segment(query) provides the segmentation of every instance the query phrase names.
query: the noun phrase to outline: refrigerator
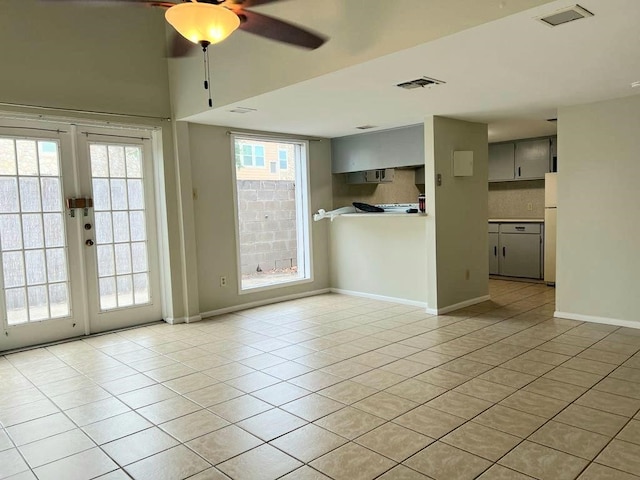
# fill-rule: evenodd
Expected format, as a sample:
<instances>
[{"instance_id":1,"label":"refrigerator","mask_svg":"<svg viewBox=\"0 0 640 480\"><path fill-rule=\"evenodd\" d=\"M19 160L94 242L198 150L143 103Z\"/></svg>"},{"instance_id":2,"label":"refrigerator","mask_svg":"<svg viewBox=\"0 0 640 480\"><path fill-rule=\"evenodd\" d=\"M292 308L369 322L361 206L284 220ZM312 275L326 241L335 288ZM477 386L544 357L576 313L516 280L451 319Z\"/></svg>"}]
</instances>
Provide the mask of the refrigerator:
<instances>
[{"instance_id":1,"label":"refrigerator","mask_svg":"<svg viewBox=\"0 0 640 480\"><path fill-rule=\"evenodd\" d=\"M544 281L549 285L555 285L556 279L556 242L557 220L557 173L547 173L545 176L545 205L544 252Z\"/></svg>"}]
</instances>

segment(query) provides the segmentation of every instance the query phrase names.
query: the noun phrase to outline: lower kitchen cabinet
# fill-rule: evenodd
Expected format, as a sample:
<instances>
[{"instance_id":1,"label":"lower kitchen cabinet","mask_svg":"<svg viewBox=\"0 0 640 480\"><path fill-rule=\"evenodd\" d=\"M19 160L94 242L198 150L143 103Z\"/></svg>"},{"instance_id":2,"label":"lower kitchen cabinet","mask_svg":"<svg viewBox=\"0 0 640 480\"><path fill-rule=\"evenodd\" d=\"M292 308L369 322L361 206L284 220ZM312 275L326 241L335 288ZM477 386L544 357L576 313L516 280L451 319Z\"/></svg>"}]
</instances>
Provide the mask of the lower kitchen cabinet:
<instances>
[{"instance_id":1,"label":"lower kitchen cabinet","mask_svg":"<svg viewBox=\"0 0 640 480\"><path fill-rule=\"evenodd\" d=\"M496 224L489 224L488 242L489 268L489 274L494 275L499 275L499 258L498 254L499 248L499 224L495 223Z\"/></svg>"},{"instance_id":2,"label":"lower kitchen cabinet","mask_svg":"<svg viewBox=\"0 0 640 480\"><path fill-rule=\"evenodd\" d=\"M543 227L541 223L491 223L489 227L489 273L505 276L538 279L543 278Z\"/></svg>"}]
</instances>

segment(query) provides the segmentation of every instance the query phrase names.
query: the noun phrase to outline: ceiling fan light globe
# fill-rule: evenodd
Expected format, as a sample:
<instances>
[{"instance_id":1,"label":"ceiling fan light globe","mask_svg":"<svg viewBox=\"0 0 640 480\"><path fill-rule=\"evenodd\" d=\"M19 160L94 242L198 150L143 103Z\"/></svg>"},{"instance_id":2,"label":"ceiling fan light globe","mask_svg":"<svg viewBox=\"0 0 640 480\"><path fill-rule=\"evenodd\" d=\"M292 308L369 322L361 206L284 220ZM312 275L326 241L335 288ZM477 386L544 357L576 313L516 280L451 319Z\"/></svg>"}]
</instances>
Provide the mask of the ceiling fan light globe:
<instances>
[{"instance_id":1,"label":"ceiling fan light globe","mask_svg":"<svg viewBox=\"0 0 640 480\"><path fill-rule=\"evenodd\" d=\"M217 5L203 3L189 2L173 5L166 11L165 16L168 23L185 38L194 43L208 42L212 44L220 42L225 39L239 27L240 23L240 19L235 13L228 9Z\"/></svg>"}]
</instances>

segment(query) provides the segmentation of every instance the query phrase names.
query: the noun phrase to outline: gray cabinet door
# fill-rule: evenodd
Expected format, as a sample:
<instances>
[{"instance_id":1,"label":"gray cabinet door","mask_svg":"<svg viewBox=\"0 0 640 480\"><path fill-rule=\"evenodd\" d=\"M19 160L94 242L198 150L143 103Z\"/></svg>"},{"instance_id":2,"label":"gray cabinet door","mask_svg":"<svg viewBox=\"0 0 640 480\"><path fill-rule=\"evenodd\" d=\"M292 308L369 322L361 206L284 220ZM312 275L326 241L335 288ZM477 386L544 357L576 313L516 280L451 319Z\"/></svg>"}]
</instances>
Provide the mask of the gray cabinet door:
<instances>
[{"instance_id":1,"label":"gray cabinet door","mask_svg":"<svg viewBox=\"0 0 640 480\"><path fill-rule=\"evenodd\" d=\"M424 125L415 125L407 127L336 138L331 140L332 152L332 173L344 173L377 169L384 169L396 167L425 165L424 130Z\"/></svg>"},{"instance_id":2,"label":"gray cabinet door","mask_svg":"<svg viewBox=\"0 0 640 480\"><path fill-rule=\"evenodd\" d=\"M488 177L489 181L495 181L514 180L514 171L515 159L514 155L515 147L514 143L504 143L500 144L489 144L489 172Z\"/></svg>"},{"instance_id":3,"label":"gray cabinet door","mask_svg":"<svg viewBox=\"0 0 640 480\"><path fill-rule=\"evenodd\" d=\"M550 138L515 142L515 179L543 179L545 174L549 172L550 154Z\"/></svg>"},{"instance_id":4,"label":"gray cabinet door","mask_svg":"<svg viewBox=\"0 0 640 480\"><path fill-rule=\"evenodd\" d=\"M504 233L500 233L499 244L500 266L500 274L507 276L541 279L541 264L540 260L541 248L541 234Z\"/></svg>"},{"instance_id":5,"label":"gray cabinet door","mask_svg":"<svg viewBox=\"0 0 640 480\"><path fill-rule=\"evenodd\" d=\"M489 268L489 274L495 275L499 275L499 257L498 253L499 245L499 233L488 233L488 246Z\"/></svg>"}]
</instances>

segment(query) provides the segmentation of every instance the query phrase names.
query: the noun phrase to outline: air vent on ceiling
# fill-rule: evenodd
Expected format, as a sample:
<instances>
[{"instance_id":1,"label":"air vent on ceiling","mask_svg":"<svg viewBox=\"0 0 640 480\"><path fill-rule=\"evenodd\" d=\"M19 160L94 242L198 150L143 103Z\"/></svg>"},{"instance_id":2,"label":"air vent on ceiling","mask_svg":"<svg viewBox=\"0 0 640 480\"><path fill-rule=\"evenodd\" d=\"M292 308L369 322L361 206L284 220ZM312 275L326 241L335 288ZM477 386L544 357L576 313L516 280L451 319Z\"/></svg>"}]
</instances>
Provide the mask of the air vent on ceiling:
<instances>
[{"instance_id":1,"label":"air vent on ceiling","mask_svg":"<svg viewBox=\"0 0 640 480\"><path fill-rule=\"evenodd\" d=\"M236 113L243 114L257 111L256 109L245 107L235 107L227 111L232 113Z\"/></svg>"},{"instance_id":2,"label":"air vent on ceiling","mask_svg":"<svg viewBox=\"0 0 640 480\"><path fill-rule=\"evenodd\" d=\"M374 125L363 125L361 126L355 127L356 129L365 130L366 130L378 127Z\"/></svg>"},{"instance_id":3,"label":"air vent on ceiling","mask_svg":"<svg viewBox=\"0 0 640 480\"><path fill-rule=\"evenodd\" d=\"M424 76L423 77L405 82L400 83L395 86L405 89L411 89L422 88L434 85L444 84L446 82Z\"/></svg>"},{"instance_id":4,"label":"air vent on ceiling","mask_svg":"<svg viewBox=\"0 0 640 480\"><path fill-rule=\"evenodd\" d=\"M555 12L552 14L537 18L538 20L549 26L554 27L574 21L594 16L593 14L579 5L575 5Z\"/></svg>"}]
</instances>

